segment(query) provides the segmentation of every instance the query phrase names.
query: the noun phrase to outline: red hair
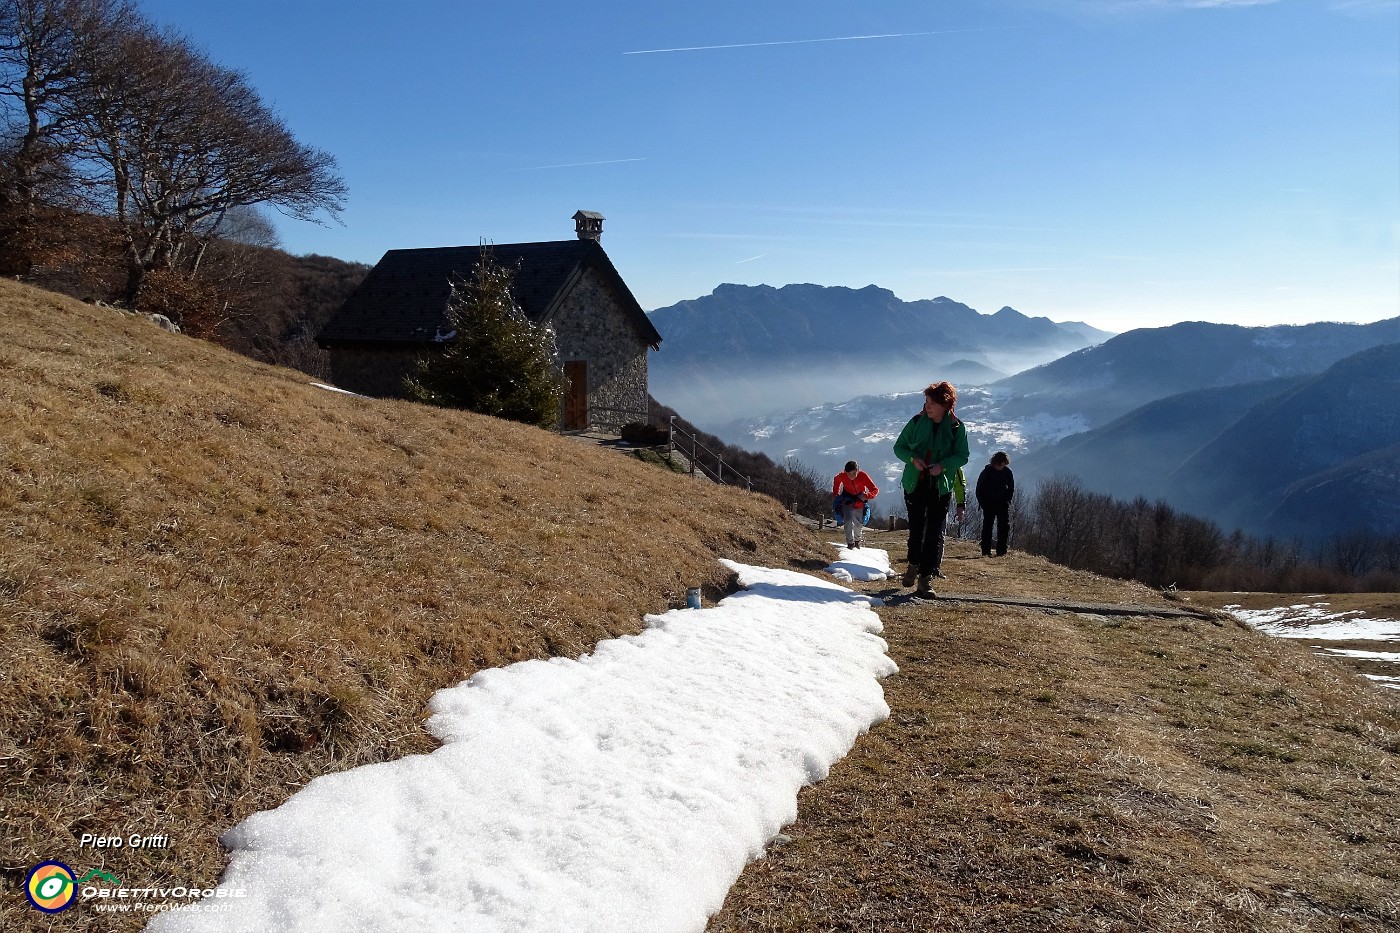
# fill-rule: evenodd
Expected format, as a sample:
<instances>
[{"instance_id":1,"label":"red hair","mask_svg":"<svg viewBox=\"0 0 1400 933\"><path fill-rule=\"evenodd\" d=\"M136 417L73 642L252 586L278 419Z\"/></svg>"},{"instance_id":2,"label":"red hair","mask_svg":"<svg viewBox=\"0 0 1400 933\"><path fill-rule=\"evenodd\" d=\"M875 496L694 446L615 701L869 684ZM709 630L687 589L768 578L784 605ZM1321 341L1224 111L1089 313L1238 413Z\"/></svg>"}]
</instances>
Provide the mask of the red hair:
<instances>
[{"instance_id":1,"label":"red hair","mask_svg":"<svg viewBox=\"0 0 1400 933\"><path fill-rule=\"evenodd\" d=\"M930 384L922 393L930 400L949 410L955 407L957 399L957 391L951 383L945 381L934 384Z\"/></svg>"}]
</instances>

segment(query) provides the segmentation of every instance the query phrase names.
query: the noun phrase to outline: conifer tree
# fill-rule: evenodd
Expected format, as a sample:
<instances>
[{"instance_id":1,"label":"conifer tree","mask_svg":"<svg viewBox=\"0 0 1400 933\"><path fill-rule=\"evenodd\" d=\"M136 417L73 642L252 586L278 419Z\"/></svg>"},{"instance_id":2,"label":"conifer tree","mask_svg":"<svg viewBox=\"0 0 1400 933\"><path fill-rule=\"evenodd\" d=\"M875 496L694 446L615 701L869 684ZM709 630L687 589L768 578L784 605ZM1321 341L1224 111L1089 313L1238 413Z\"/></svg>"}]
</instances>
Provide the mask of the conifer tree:
<instances>
[{"instance_id":1,"label":"conifer tree","mask_svg":"<svg viewBox=\"0 0 1400 933\"><path fill-rule=\"evenodd\" d=\"M443 352L420 360L416 374L406 381L409 397L422 403L471 411L548 428L558 422L563 386L552 327L530 321L515 303L512 288L517 270L498 263L485 247L469 282L458 278L452 282L448 313L450 331Z\"/></svg>"}]
</instances>

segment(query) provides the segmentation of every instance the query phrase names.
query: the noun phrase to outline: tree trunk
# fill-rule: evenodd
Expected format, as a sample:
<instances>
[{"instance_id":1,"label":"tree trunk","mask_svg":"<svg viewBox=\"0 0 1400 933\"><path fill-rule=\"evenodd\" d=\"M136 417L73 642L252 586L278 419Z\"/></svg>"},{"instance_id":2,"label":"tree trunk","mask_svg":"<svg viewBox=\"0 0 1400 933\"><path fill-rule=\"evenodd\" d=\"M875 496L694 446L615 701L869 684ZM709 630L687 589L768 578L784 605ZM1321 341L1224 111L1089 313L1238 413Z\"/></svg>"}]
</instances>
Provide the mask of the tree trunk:
<instances>
[{"instance_id":1,"label":"tree trunk","mask_svg":"<svg viewBox=\"0 0 1400 933\"><path fill-rule=\"evenodd\" d=\"M146 268L132 250L128 255L128 267L127 280L123 298L124 307L132 311L138 310L138 305L143 287L146 273Z\"/></svg>"}]
</instances>

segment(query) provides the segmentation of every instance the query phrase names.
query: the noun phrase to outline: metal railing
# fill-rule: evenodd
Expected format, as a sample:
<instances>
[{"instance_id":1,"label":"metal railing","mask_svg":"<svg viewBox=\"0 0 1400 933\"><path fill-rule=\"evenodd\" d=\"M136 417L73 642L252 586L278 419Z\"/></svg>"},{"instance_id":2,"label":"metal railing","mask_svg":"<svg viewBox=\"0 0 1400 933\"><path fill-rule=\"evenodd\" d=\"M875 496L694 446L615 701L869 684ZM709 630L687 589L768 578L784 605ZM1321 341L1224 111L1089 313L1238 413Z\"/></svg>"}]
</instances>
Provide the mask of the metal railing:
<instances>
[{"instance_id":1,"label":"metal railing","mask_svg":"<svg viewBox=\"0 0 1400 933\"><path fill-rule=\"evenodd\" d=\"M669 417L669 434L668 451L673 453L678 447L675 437L679 434L690 441L690 451L689 456L690 472L693 476L698 467L703 474L718 483L739 486L739 482L725 479L726 465L722 457L699 442L695 435L676 425L676 414ZM730 475L743 484L748 491L752 492L752 480L731 466L728 468ZM715 459L717 467L713 470L698 460L698 453L703 450ZM681 447L681 452L685 454L685 448Z\"/></svg>"}]
</instances>

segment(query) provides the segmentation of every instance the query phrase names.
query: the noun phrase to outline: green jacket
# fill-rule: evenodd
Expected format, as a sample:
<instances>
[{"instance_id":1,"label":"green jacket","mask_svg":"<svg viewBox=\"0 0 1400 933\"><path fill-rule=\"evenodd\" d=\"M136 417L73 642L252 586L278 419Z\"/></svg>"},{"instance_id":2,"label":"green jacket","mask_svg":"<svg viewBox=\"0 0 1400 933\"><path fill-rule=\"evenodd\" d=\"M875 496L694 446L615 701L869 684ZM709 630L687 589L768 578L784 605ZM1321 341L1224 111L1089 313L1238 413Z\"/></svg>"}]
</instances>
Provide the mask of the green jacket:
<instances>
[{"instance_id":1,"label":"green jacket","mask_svg":"<svg viewBox=\"0 0 1400 933\"><path fill-rule=\"evenodd\" d=\"M904 491L909 495L916 490L920 473L911 462L917 456L927 462L936 462L942 465L942 472L935 478L937 495L942 496L953 492L954 474L969 461L969 449L966 430L962 422L950 412L938 424L921 412L908 422L894 444L894 453L905 465L901 480Z\"/></svg>"}]
</instances>

